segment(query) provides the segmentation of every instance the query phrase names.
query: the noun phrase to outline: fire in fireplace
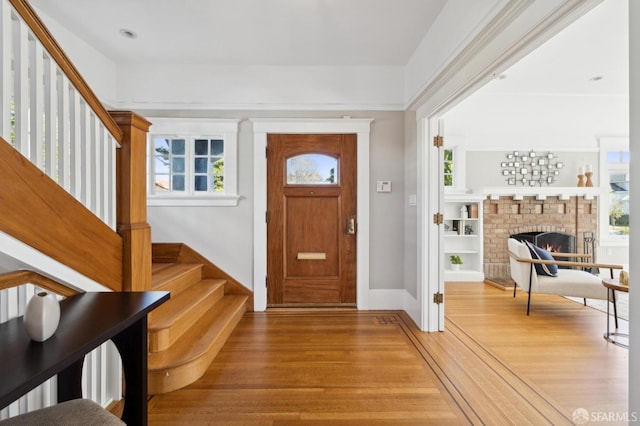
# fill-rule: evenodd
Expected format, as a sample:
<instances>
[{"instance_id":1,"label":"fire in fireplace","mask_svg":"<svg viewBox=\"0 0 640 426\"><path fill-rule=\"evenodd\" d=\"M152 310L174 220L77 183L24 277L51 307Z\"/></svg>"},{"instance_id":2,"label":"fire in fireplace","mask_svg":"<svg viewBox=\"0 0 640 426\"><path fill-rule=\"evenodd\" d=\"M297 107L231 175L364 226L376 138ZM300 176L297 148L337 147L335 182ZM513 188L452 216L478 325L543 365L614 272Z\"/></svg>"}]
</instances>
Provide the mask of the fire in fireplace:
<instances>
[{"instance_id":1,"label":"fire in fireplace","mask_svg":"<svg viewBox=\"0 0 640 426\"><path fill-rule=\"evenodd\" d=\"M528 241L535 245L551 252L562 253L576 253L576 247L575 236L567 233L559 232L554 232L534 231L532 232L525 232L511 235L510 237L523 242ZM564 259L558 258L558 260L570 260L568 259Z\"/></svg>"}]
</instances>

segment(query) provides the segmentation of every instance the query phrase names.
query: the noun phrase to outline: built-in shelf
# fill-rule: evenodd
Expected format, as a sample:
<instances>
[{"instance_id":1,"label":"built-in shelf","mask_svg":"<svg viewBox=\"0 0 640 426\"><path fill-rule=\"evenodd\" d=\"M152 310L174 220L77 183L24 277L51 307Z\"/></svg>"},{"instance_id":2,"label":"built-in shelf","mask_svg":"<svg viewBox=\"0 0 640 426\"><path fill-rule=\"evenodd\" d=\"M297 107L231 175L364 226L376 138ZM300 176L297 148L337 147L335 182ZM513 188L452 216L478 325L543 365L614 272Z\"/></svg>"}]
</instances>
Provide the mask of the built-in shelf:
<instances>
[{"instance_id":1,"label":"built-in shelf","mask_svg":"<svg viewBox=\"0 0 640 426\"><path fill-rule=\"evenodd\" d=\"M445 194L444 213L444 245L445 265L444 277L445 281L476 282L484 280L483 249L483 205L486 195L480 194ZM461 257L463 263L458 270L453 270L450 265L450 258L453 254Z\"/></svg>"}]
</instances>

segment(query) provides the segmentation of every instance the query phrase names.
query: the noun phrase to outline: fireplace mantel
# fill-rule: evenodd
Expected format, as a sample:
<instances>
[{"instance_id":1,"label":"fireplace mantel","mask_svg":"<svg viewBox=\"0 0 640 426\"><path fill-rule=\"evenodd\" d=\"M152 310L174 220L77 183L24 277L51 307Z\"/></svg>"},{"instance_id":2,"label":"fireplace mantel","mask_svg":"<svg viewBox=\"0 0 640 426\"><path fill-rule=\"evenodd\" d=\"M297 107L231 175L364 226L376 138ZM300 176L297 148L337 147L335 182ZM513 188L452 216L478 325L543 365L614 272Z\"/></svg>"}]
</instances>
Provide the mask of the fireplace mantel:
<instances>
[{"instance_id":1,"label":"fireplace mantel","mask_svg":"<svg viewBox=\"0 0 640 426\"><path fill-rule=\"evenodd\" d=\"M548 197L556 196L563 200L567 200L573 196L582 196L586 200L591 200L595 197L601 195L602 188L598 187L517 187L484 187L481 192L492 200L497 200L502 196L509 196L516 200L521 200L526 196L533 196L540 200L544 200Z\"/></svg>"}]
</instances>

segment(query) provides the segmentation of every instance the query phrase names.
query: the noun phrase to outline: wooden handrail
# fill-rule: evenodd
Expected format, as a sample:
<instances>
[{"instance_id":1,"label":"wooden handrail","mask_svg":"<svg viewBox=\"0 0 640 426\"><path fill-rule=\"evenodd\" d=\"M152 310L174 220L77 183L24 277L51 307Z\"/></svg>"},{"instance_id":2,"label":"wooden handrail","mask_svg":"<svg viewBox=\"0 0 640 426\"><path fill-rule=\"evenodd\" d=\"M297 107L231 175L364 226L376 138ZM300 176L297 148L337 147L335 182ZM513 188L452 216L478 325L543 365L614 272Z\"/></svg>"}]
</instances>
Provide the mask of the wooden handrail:
<instances>
[{"instance_id":1,"label":"wooden handrail","mask_svg":"<svg viewBox=\"0 0 640 426\"><path fill-rule=\"evenodd\" d=\"M104 107L98 98L75 67L46 27L34 10L26 0L8 0L43 46L55 61L76 89L110 132L119 143L122 141L123 135L122 131Z\"/></svg>"},{"instance_id":2,"label":"wooden handrail","mask_svg":"<svg viewBox=\"0 0 640 426\"><path fill-rule=\"evenodd\" d=\"M60 295L65 297L69 297L79 293L79 291L70 288L52 279L42 275L37 272L30 270L20 270L16 271L0 274L0 290L15 287L26 284L32 284Z\"/></svg>"}]
</instances>

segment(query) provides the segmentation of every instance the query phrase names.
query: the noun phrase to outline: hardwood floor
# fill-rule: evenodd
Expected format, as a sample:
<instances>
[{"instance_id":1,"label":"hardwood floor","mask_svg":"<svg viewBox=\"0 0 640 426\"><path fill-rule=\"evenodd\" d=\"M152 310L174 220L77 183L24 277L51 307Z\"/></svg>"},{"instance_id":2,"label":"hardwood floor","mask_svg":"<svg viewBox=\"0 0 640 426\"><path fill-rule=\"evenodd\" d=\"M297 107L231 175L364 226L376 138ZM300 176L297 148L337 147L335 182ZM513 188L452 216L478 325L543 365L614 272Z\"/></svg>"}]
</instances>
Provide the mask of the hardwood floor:
<instances>
[{"instance_id":1,"label":"hardwood floor","mask_svg":"<svg viewBox=\"0 0 640 426\"><path fill-rule=\"evenodd\" d=\"M531 316L525 316L526 298L521 294L514 300L510 293L479 283L451 283L446 285L447 331L440 333L421 333L404 312L336 310L280 310L246 314L204 376L192 385L178 391L152 397L149 404L149 423L153 425L253 424L268 425L326 424L336 425L509 424L572 424L573 411L583 407L592 415L625 416L627 404L628 350L607 343L602 337L606 319L603 313L557 296L535 295Z\"/></svg>"}]
</instances>

